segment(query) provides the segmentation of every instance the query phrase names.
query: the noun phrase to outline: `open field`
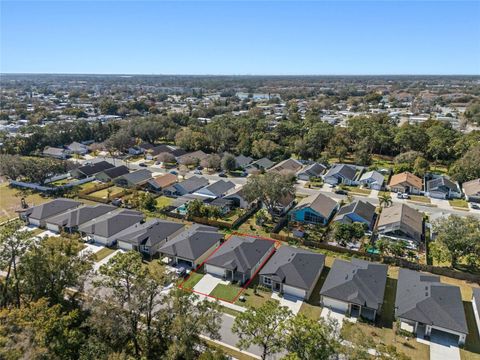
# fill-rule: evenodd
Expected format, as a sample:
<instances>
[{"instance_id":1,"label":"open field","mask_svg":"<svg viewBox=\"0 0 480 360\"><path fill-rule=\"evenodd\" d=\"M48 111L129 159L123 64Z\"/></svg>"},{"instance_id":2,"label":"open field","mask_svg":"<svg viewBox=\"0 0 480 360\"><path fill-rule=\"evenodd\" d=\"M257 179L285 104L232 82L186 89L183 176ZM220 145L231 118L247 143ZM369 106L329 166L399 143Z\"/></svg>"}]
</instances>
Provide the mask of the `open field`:
<instances>
[{"instance_id":1,"label":"open field","mask_svg":"<svg viewBox=\"0 0 480 360\"><path fill-rule=\"evenodd\" d=\"M42 197L38 193L34 193L30 191L21 191L17 189L9 187L7 183L2 183L4 184L0 184L0 223L16 216L15 210L20 207L22 197L24 197L27 204L30 206L39 205L52 199Z\"/></svg>"},{"instance_id":2,"label":"open field","mask_svg":"<svg viewBox=\"0 0 480 360\"><path fill-rule=\"evenodd\" d=\"M94 192L88 195L91 196L102 199L107 199L110 193L110 197L113 194L123 191L124 189L120 187L116 186L111 186L111 187Z\"/></svg>"}]
</instances>

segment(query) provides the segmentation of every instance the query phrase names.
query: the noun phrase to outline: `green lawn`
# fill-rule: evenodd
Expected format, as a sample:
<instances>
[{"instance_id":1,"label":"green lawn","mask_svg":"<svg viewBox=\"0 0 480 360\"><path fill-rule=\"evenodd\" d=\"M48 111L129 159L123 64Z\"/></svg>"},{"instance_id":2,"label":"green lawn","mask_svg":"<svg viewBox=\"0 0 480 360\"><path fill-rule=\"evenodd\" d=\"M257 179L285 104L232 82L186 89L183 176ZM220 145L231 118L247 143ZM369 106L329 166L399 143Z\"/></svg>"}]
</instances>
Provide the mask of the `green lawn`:
<instances>
[{"instance_id":1,"label":"green lawn","mask_svg":"<svg viewBox=\"0 0 480 360\"><path fill-rule=\"evenodd\" d=\"M351 186L344 186L341 188L343 188L349 192L364 195L368 195L372 192L371 191L370 189L365 189L357 187Z\"/></svg>"},{"instance_id":2,"label":"green lawn","mask_svg":"<svg viewBox=\"0 0 480 360\"><path fill-rule=\"evenodd\" d=\"M39 205L52 199L42 197L37 193L31 191L21 190L9 187L7 183L0 184L0 222L2 222L12 218L17 217L15 210L19 208L21 204L22 197L25 198L26 203L30 206Z\"/></svg>"},{"instance_id":3,"label":"green lawn","mask_svg":"<svg viewBox=\"0 0 480 360\"><path fill-rule=\"evenodd\" d=\"M88 195L101 199L107 199L109 195L111 196L124 190L123 188L116 186L111 186L111 187L94 192Z\"/></svg>"},{"instance_id":4,"label":"green lawn","mask_svg":"<svg viewBox=\"0 0 480 360\"><path fill-rule=\"evenodd\" d=\"M161 209L165 207L167 207L171 205L172 203L172 199L165 196L161 196L156 199L157 205L158 208Z\"/></svg>"},{"instance_id":5,"label":"green lawn","mask_svg":"<svg viewBox=\"0 0 480 360\"><path fill-rule=\"evenodd\" d=\"M189 275L189 276L186 281L185 281L181 284L182 288L189 290L189 289L193 289L193 288L201 279L204 275L196 272L191 272Z\"/></svg>"},{"instance_id":6,"label":"green lawn","mask_svg":"<svg viewBox=\"0 0 480 360\"><path fill-rule=\"evenodd\" d=\"M412 201L426 203L430 204L431 202L430 198L424 196L410 195L410 200Z\"/></svg>"},{"instance_id":7,"label":"green lawn","mask_svg":"<svg viewBox=\"0 0 480 360\"><path fill-rule=\"evenodd\" d=\"M95 253L95 258L96 262L98 262L114 252L116 250L110 248L104 247L99 251Z\"/></svg>"},{"instance_id":8,"label":"green lawn","mask_svg":"<svg viewBox=\"0 0 480 360\"><path fill-rule=\"evenodd\" d=\"M450 205L453 207L455 207L469 209L468 204L465 200L461 199L452 199L454 200L449 200Z\"/></svg>"},{"instance_id":9,"label":"green lawn","mask_svg":"<svg viewBox=\"0 0 480 360\"><path fill-rule=\"evenodd\" d=\"M236 304L241 306L258 308L262 306L265 302L271 299L271 297L272 293L267 291L260 290L258 289L256 295L253 288L248 288L239 296L243 296L245 300L243 302L239 300L236 301Z\"/></svg>"},{"instance_id":10,"label":"green lawn","mask_svg":"<svg viewBox=\"0 0 480 360\"><path fill-rule=\"evenodd\" d=\"M228 355L235 359L242 360L252 360L256 359L239 351L232 349L229 347L224 346L213 341L207 339L205 340L209 347L218 349L222 351L223 353Z\"/></svg>"},{"instance_id":11,"label":"green lawn","mask_svg":"<svg viewBox=\"0 0 480 360\"><path fill-rule=\"evenodd\" d=\"M209 295L219 299L231 302L235 299L241 290L241 288L235 285L232 285L218 284Z\"/></svg>"}]
</instances>

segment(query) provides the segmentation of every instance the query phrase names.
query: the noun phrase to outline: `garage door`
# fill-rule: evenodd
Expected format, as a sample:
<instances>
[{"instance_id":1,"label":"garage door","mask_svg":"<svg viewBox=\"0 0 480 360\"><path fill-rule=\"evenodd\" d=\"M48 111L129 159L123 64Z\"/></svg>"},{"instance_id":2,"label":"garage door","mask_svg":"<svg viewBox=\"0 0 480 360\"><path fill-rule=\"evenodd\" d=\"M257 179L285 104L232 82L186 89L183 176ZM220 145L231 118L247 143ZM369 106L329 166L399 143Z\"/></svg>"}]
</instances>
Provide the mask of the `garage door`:
<instances>
[{"instance_id":1,"label":"garage door","mask_svg":"<svg viewBox=\"0 0 480 360\"><path fill-rule=\"evenodd\" d=\"M348 309L348 303L330 298L324 296L323 300L324 306L341 313L346 313Z\"/></svg>"},{"instance_id":2,"label":"garage door","mask_svg":"<svg viewBox=\"0 0 480 360\"><path fill-rule=\"evenodd\" d=\"M222 268L207 264L205 270L206 268L206 272L210 274L219 276L223 277L225 273L225 270Z\"/></svg>"},{"instance_id":3,"label":"garage door","mask_svg":"<svg viewBox=\"0 0 480 360\"><path fill-rule=\"evenodd\" d=\"M284 294L294 296L299 298L304 299L306 295L306 291L302 289L297 288L285 285L284 284L283 289Z\"/></svg>"},{"instance_id":4,"label":"garage door","mask_svg":"<svg viewBox=\"0 0 480 360\"><path fill-rule=\"evenodd\" d=\"M59 232L59 228L58 225L54 224L51 224L47 223L46 225L47 229L52 231L55 232Z\"/></svg>"},{"instance_id":5,"label":"garage door","mask_svg":"<svg viewBox=\"0 0 480 360\"><path fill-rule=\"evenodd\" d=\"M132 244L125 242L119 241L118 243L118 247L121 249L125 250L129 251L127 250L131 250L133 249Z\"/></svg>"}]
</instances>

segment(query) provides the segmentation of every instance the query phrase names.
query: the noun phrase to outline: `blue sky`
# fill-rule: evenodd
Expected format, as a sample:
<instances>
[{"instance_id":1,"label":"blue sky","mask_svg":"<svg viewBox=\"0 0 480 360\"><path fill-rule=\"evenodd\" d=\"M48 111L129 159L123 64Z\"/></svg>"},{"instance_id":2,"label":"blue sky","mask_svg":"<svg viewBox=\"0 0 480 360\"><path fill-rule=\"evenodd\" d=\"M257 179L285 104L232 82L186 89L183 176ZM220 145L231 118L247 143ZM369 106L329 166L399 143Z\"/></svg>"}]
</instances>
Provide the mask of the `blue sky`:
<instances>
[{"instance_id":1,"label":"blue sky","mask_svg":"<svg viewBox=\"0 0 480 360\"><path fill-rule=\"evenodd\" d=\"M1 1L0 72L57 73L195 74L476 74L480 74L480 1L387 1L311 1L307 2L273 1L217 1L213 2L159 1L32 1Z\"/></svg>"}]
</instances>

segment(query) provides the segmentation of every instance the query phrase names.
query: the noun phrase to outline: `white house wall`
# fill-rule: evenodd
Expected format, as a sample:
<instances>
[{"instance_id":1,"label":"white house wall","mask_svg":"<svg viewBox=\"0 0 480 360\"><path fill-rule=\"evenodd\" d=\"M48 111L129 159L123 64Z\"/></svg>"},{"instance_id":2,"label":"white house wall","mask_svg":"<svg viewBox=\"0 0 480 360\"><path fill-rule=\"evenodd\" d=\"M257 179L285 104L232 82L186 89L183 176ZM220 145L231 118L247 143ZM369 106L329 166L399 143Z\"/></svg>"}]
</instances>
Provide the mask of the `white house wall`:
<instances>
[{"instance_id":1,"label":"white house wall","mask_svg":"<svg viewBox=\"0 0 480 360\"><path fill-rule=\"evenodd\" d=\"M349 307L349 303L331 298L323 296L322 299L323 306L331 309L332 310L337 311L341 313L345 313L347 312Z\"/></svg>"},{"instance_id":2,"label":"white house wall","mask_svg":"<svg viewBox=\"0 0 480 360\"><path fill-rule=\"evenodd\" d=\"M294 296L299 298L306 299L307 295L307 291L306 290L284 284L283 287L283 292L284 294Z\"/></svg>"},{"instance_id":3,"label":"white house wall","mask_svg":"<svg viewBox=\"0 0 480 360\"><path fill-rule=\"evenodd\" d=\"M206 272L213 275L217 275L218 276L223 277L225 273L225 269L220 267L215 266L208 264L206 264Z\"/></svg>"}]
</instances>

